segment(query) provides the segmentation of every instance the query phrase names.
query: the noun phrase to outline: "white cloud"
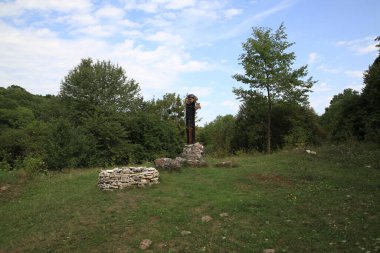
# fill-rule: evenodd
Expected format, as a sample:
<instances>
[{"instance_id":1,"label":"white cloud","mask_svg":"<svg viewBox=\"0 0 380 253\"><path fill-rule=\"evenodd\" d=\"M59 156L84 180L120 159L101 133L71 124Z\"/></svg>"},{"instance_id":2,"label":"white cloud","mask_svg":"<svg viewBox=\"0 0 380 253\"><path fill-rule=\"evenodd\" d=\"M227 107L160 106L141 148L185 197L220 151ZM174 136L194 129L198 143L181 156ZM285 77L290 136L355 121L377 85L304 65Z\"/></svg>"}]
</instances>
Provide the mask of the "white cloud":
<instances>
[{"instance_id":1,"label":"white cloud","mask_svg":"<svg viewBox=\"0 0 380 253\"><path fill-rule=\"evenodd\" d=\"M78 34L83 35L90 37L100 38L105 37L109 37L116 33L119 29L116 27L111 25L107 25L97 24L92 26L82 27L77 29L74 31Z\"/></svg>"},{"instance_id":2,"label":"white cloud","mask_svg":"<svg viewBox=\"0 0 380 253\"><path fill-rule=\"evenodd\" d=\"M134 0L125 0L121 2L125 3L124 4L124 9L128 10L126 11L133 10L140 10L149 13L154 13L157 11L158 5L158 4L154 2L144 1L140 1L138 4L138 1Z\"/></svg>"},{"instance_id":3,"label":"white cloud","mask_svg":"<svg viewBox=\"0 0 380 253\"><path fill-rule=\"evenodd\" d=\"M212 87L195 85L193 86L182 86L179 90L180 93L183 94L194 94L198 97L200 98L202 97L206 97L212 94L214 91ZM205 105L204 102L203 105Z\"/></svg>"},{"instance_id":4,"label":"white cloud","mask_svg":"<svg viewBox=\"0 0 380 253\"><path fill-rule=\"evenodd\" d=\"M183 10L183 9L191 7L195 5L197 1L195 0L148 0L142 1L128 0L124 0L124 8L127 10L138 10L143 11L147 13L158 13L159 11L166 10Z\"/></svg>"},{"instance_id":5,"label":"white cloud","mask_svg":"<svg viewBox=\"0 0 380 253\"><path fill-rule=\"evenodd\" d=\"M315 92L323 92L330 91L333 89L325 82L323 82L319 83L319 82L315 84L312 89Z\"/></svg>"},{"instance_id":6,"label":"white cloud","mask_svg":"<svg viewBox=\"0 0 380 253\"><path fill-rule=\"evenodd\" d=\"M242 9L238 9L232 8L233 9L229 9L225 11L225 17L228 19L241 14L242 13Z\"/></svg>"},{"instance_id":7,"label":"white cloud","mask_svg":"<svg viewBox=\"0 0 380 253\"><path fill-rule=\"evenodd\" d=\"M84 58L90 57L94 59L109 60L120 65L125 69L128 76L137 80L143 89L164 91L168 89L175 84L179 74L204 71L212 67L210 63L193 59L180 48L163 44L151 49L146 48L142 45L129 40L115 44L102 40L89 38L87 39L62 39L55 33L46 28L38 30L28 29L20 30L4 24L0 22L0 59L0 83L4 85L17 84L26 88L31 92L43 94L49 93L54 95L58 92L60 83L64 76ZM112 32L112 28L100 27L98 31L96 26L91 26L84 32L102 34L102 30ZM204 94L209 93L206 89L198 89Z\"/></svg>"},{"instance_id":8,"label":"white cloud","mask_svg":"<svg viewBox=\"0 0 380 253\"><path fill-rule=\"evenodd\" d=\"M322 64L317 67L317 69L322 71L325 72L333 74L344 74L351 77L359 78L363 78L363 71L357 70L347 70L341 67L330 67Z\"/></svg>"},{"instance_id":9,"label":"white cloud","mask_svg":"<svg viewBox=\"0 0 380 253\"><path fill-rule=\"evenodd\" d=\"M89 10L93 4L88 0L67 1L55 0L47 0L43 1L37 0L17 0L13 2L0 3L0 17L6 17L17 16L21 14L26 11L32 10L43 11L56 11L61 12L82 11Z\"/></svg>"},{"instance_id":10,"label":"white cloud","mask_svg":"<svg viewBox=\"0 0 380 253\"><path fill-rule=\"evenodd\" d=\"M275 14L292 6L292 5L294 1L290 0L283 0L277 4L261 12L254 15L250 15L246 18L239 24L235 26L228 31L223 33L216 36L214 36L214 40L219 40L231 38L248 30L252 28L251 27L267 17Z\"/></svg>"},{"instance_id":11,"label":"white cloud","mask_svg":"<svg viewBox=\"0 0 380 253\"><path fill-rule=\"evenodd\" d=\"M312 64L316 62L321 58L320 55L317 54L319 53L313 52L309 54L308 60L308 64Z\"/></svg>"},{"instance_id":12,"label":"white cloud","mask_svg":"<svg viewBox=\"0 0 380 253\"><path fill-rule=\"evenodd\" d=\"M183 44L184 41L180 35L174 35L167 32L161 31L157 31L157 32L153 34L146 37L147 40L149 40L163 43L169 45L179 45Z\"/></svg>"},{"instance_id":13,"label":"white cloud","mask_svg":"<svg viewBox=\"0 0 380 253\"><path fill-rule=\"evenodd\" d=\"M99 9L95 12L95 16L99 18L114 19L122 19L124 16L124 10L120 8L119 8L109 5L106 6Z\"/></svg>"},{"instance_id":14,"label":"white cloud","mask_svg":"<svg viewBox=\"0 0 380 253\"><path fill-rule=\"evenodd\" d=\"M141 31L137 30L125 30L124 32L123 30L121 34L127 38L136 39L138 39L144 37L144 35Z\"/></svg>"},{"instance_id":15,"label":"white cloud","mask_svg":"<svg viewBox=\"0 0 380 253\"><path fill-rule=\"evenodd\" d=\"M165 6L166 9L176 9L174 10L183 9L189 7L194 6L196 2L195 0L172 0L167 2Z\"/></svg>"},{"instance_id":16,"label":"white cloud","mask_svg":"<svg viewBox=\"0 0 380 253\"><path fill-rule=\"evenodd\" d=\"M343 69L339 67L339 68L330 67L323 64L321 66L320 64L317 68L317 69L322 71L324 72L336 74L341 73Z\"/></svg>"},{"instance_id":17,"label":"white cloud","mask_svg":"<svg viewBox=\"0 0 380 253\"><path fill-rule=\"evenodd\" d=\"M358 55L361 55L370 53L375 52L377 51L375 39L375 36L369 36L362 38L353 40L345 41L341 41L335 42L335 45L340 46L346 47L349 50L353 52Z\"/></svg>"},{"instance_id":18,"label":"white cloud","mask_svg":"<svg viewBox=\"0 0 380 253\"><path fill-rule=\"evenodd\" d=\"M362 90L363 86L363 84L361 83L355 82L354 82L350 83L351 84L345 86L344 89L348 89L349 88L360 92Z\"/></svg>"},{"instance_id":19,"label":"white cloud","mask_svg":"<svg viewBox=\"0 0 380 253\"><path fill-rule=\"evenodd\" d=\"M69 24L72 27L83 27L97 24L97 19L90 13L72 13L72 14L64 16L58 17L56 20L57 22Z\"/></svg>"},{"instance_id":20,"label":"white cloud","mask_svg":"<svg viewBox=\"0 0 380 253\"><path fill-rule=\"evenodd\" d=\"M363 78L363 71L355 70L348 70L344 71L345 74L351 77L359 78Z\"/></svg>"},{"instance_id":21,"label":"white cloud","mask_svg":"<svg viewBox=\"0 0 380 253\"><path fill-rule=\"evenodd\" d=\"M311 107L314 109L317 114L321 115L325 112L325 108L329 106L330 102L333 97L332 95L320 94L316 93L312 93L309 99Z\"/></svg>"}]
</instances>

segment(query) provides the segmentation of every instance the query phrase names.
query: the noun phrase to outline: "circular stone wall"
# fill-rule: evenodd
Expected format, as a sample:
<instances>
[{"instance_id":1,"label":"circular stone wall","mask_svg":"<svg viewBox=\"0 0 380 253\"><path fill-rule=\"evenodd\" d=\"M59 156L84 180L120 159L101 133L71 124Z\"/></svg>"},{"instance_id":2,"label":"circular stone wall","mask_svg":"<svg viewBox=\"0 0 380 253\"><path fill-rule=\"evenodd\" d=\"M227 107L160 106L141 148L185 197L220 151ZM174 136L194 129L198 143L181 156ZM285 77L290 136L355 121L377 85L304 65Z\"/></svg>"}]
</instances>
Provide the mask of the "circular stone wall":
<instances>
[{"instance_id":1,"label":"circular stone wall","mask_svg":"<svg viewBox=\"0 0 380 253\"><path fill-rule=\"evenodd\" d=\"M103 190L107 190L120 189L131 187L143 187L147 185L149 186L153 184L159 184L159 172L155 168L137 167L123 167L121 168L117 168L109 170L102 170L99 174L98 183L98 187Z\"/></svg>"}]
</instances>

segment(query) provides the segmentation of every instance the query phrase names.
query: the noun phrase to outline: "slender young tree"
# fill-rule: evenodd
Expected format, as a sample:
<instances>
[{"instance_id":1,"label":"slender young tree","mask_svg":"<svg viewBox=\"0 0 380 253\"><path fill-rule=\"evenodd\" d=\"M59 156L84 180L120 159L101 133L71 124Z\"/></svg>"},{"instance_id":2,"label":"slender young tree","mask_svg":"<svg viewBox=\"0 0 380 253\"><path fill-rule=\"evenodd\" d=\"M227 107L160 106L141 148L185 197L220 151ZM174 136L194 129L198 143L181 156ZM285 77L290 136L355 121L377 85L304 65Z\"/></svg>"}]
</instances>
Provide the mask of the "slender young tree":
<instances>
[{"instance_id":1,"label":"slender young tree","mask_svg":"<svg viewBox=\"0 0 380 253\"><path fill-rule=\"evenodd\" d=\"M245 71L245 74L235 74L233 78L245 84L249 84L249 89L239 88L234 88L233 91L238 98L244 101L258 94L262 95L266 98L268 107L267 114L267 152L271 153L271 129L272 107L273 103L279 100L296 102L304 105L308 104L308 93L315 82L311 77L306 80L302 79L307 76L307 65L301 67L297 69L291 69L296 57L294 52L287 52L287 49L294 44L287 41L287 37L284 24L281 24L277 30L273 33L271 28L254 27L252 30L252 37L248 38L246 42L242 44L244 52L240 55L239 60Z\"/></svg>"}]
</instances>

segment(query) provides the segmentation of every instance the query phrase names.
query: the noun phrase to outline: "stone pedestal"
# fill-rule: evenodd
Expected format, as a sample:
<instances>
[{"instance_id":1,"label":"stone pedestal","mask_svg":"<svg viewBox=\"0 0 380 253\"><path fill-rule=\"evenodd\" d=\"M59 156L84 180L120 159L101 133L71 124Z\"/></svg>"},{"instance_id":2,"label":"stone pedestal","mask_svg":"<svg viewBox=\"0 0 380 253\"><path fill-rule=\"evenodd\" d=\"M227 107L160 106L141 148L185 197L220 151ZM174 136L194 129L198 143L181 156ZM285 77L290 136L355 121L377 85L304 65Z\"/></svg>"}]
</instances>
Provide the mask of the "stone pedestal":
<instances>
[{"instance_id":1,"label":"stone pedestal","mask_svg":"<svg viewBox=\"0 0 380 253\"><path fill-rule=\"evenodd\" d=\"M197 166L204 165L205 162L203 158L204 153L204 149L203 145L199 143L194 143L196 144L185 145L185 146L181 155L181 158L184 159L186 164L192 166Z\"/></svg>"},{"instance_id":2,"label":"stone pedestal","mask_svg":"<svg viewBox=\"0 0 380 253\"><path fill-rule=\"evenodd\" d=\"M203 145L199 143L194 143L196 144L185 145L183 149L182 154L174 159L168 158L161 158L157 159L154 161L155 167L159 169L178 170L183 166L185 165L195 167L207 165L203 158L204 153L204 149Z\"/></svg>"}]
</instances>

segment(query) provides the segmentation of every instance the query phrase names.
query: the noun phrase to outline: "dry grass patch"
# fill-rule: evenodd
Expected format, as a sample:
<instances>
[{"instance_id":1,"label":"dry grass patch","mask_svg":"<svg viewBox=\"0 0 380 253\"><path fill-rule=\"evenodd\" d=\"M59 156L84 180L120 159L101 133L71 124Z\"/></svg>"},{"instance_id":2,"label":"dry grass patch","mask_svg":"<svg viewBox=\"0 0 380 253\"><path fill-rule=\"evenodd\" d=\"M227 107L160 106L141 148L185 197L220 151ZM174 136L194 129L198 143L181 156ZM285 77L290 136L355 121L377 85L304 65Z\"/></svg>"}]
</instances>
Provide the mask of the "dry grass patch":
<instances>
[{"instance_id":1,"label":"dry grass patch","mask_svg":"<svg viewBox=\"0 0 380 253\"><path fill-rule=\"evenodd\" d=\"M270 184L286 187L291 187L295 185L295 181L291 179L287 178L282 175L276 174L265 174L257 173L253 173L249 175L249 178L251 178L254 180L261 182L261 183Z\"/></svg>"}]
</instances>

